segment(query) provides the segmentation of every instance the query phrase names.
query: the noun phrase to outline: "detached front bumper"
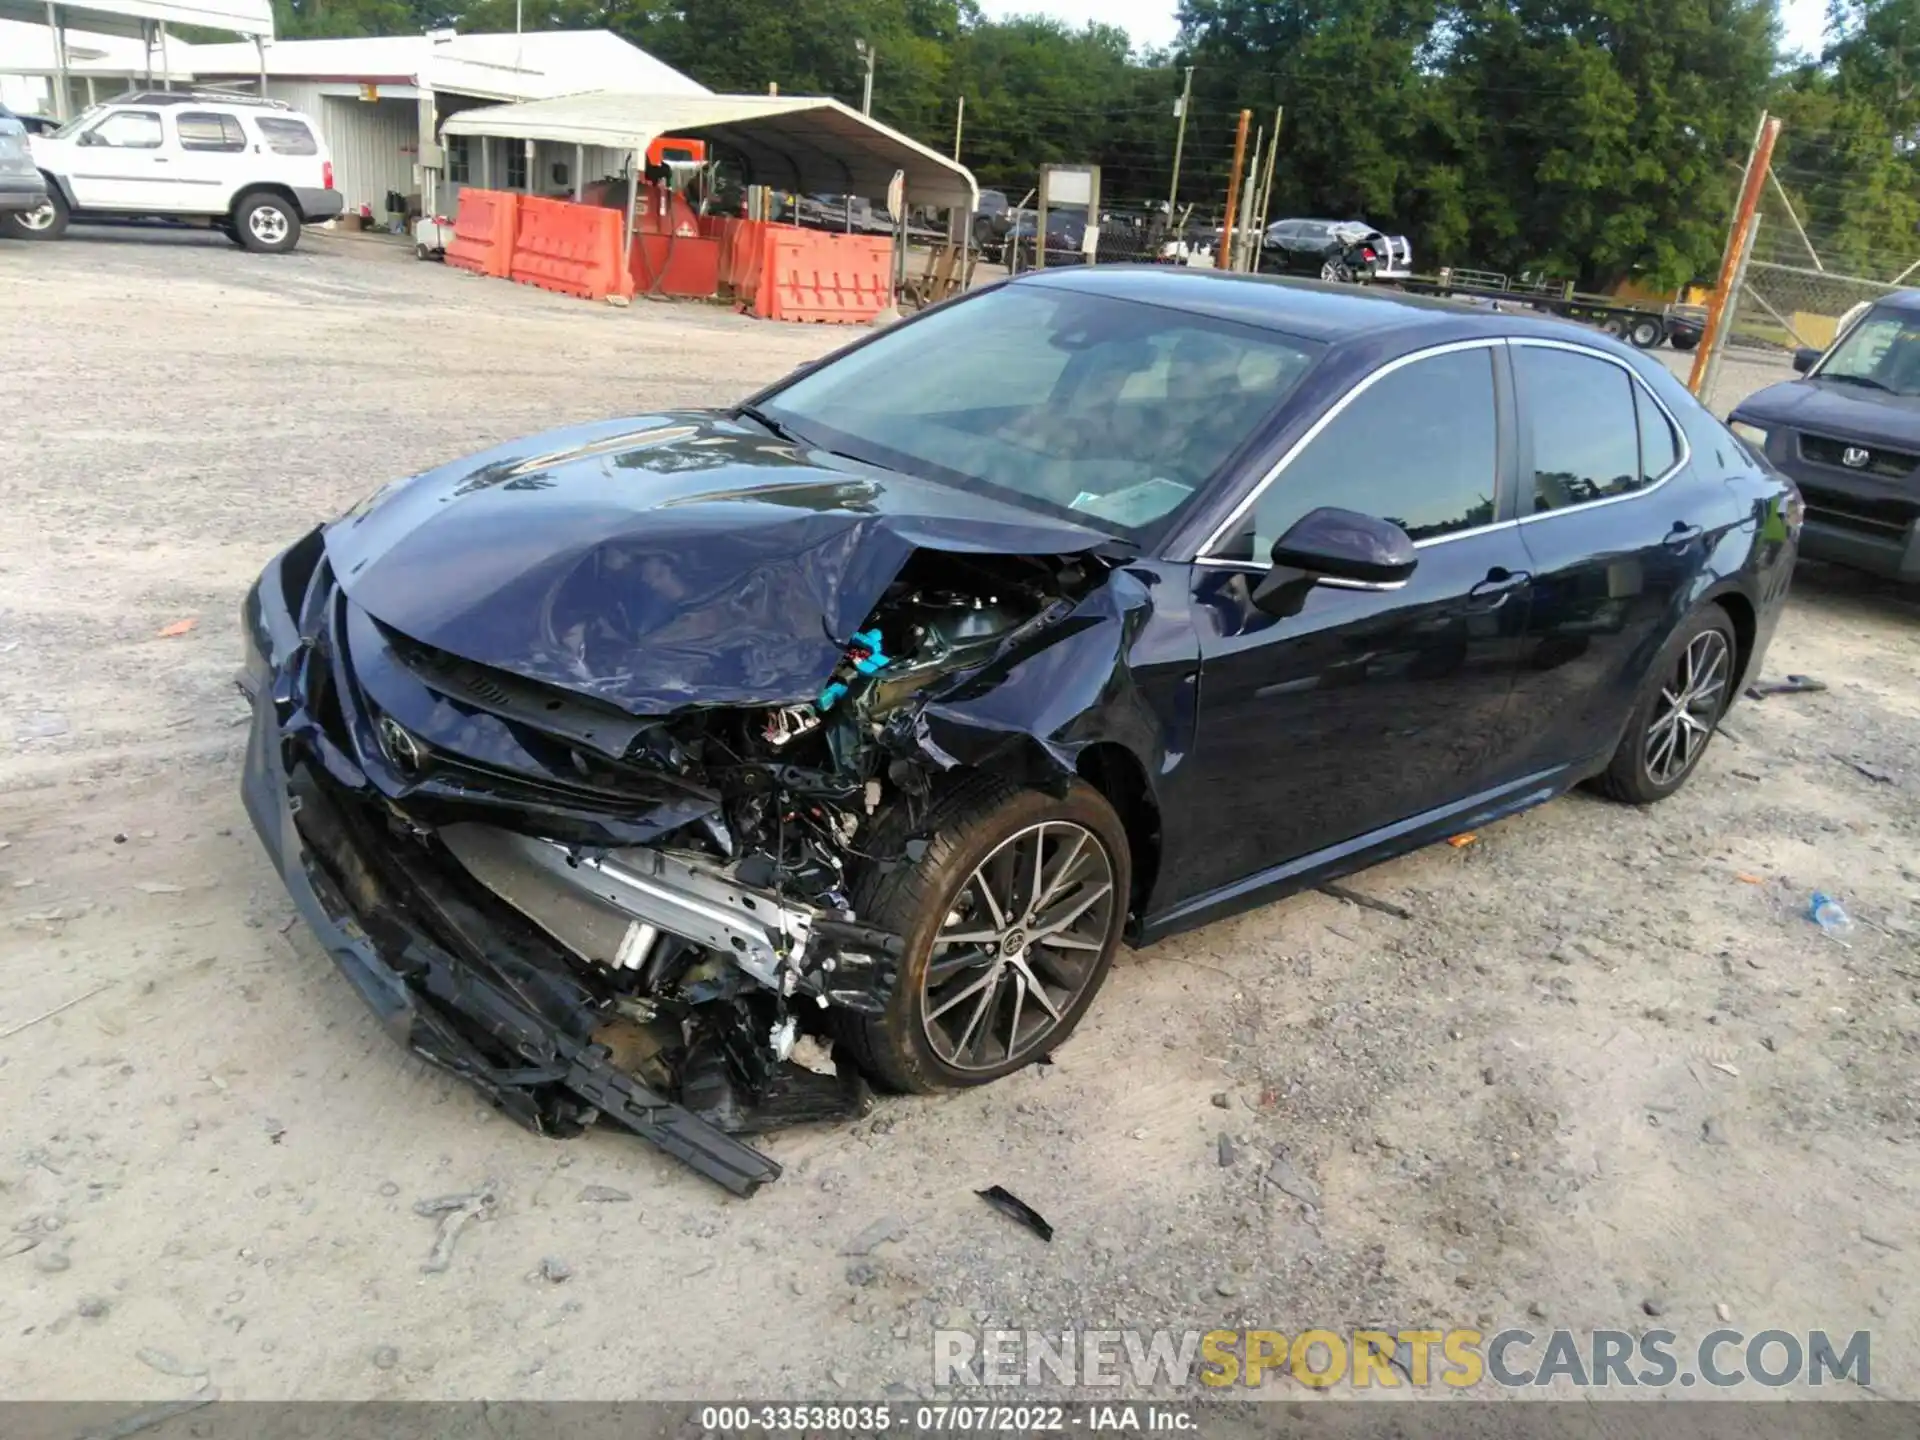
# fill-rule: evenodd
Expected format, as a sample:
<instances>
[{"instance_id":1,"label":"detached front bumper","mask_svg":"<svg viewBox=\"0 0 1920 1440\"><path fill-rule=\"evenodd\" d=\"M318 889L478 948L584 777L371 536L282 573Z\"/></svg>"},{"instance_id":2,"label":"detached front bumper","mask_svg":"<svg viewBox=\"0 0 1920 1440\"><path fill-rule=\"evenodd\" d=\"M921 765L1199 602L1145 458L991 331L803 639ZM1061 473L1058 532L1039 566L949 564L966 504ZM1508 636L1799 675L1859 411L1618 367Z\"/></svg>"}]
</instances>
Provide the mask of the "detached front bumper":
<instances>
[{"instance_id":1,"label":"detached front bumper","mask_svg":"<svg viewBox=\"0 0 1920 1440\"><path fill-rule=\"evenodd\" d=\"M245 603L246 655L240 679L254 710L241 790L248 814L304 920L388 1031L423 1058L470 1081L510 1116L542 1134L569 1135L602 1116L628 1128L739 1196L779 1176L778 1164L618 1069L592 1035L610 1010L610 997L566 964L548 938L448 865L399 850L390 819L341 786L299 733L303 709L298 658L304 644L294 610L321 548L317 532L269 565Z\"/></svg>"}]
</instances>

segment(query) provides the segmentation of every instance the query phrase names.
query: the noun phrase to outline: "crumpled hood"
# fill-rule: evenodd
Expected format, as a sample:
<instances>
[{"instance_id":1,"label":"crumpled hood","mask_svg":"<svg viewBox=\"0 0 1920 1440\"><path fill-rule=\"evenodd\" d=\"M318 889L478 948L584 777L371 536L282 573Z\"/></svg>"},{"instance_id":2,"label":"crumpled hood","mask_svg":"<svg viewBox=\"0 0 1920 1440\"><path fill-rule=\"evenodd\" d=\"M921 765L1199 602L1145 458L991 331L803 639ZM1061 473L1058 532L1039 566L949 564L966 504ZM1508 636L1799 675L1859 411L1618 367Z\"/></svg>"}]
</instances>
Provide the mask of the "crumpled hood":
<instances>
[{"instance_id":1,"label":"crumpled hood","mask_svg":"<svg viewBox=\"0 0 1920 1440\"><path fill-rule=\"evenodd\" d=\"M632 418L549 432L393 484L329 526L324 541L337 579L352 601L395 631L466 659L599 697L637 714L660 714L692 704L788 704L815 698L849 643L914 550L1045 555L1082 553L1110 539L1107 534L972 494L795 447L746 420L697 411Z\"/></svg>"},{"instance_id":2,"label":"crumpled hood","mask_svg":"<svg viewBox=\"0 0 1920 1440\"><path fill-rule=\"evenodd\" d=\"M1841 382L1827 382L1814 378L1777 383L1748 397L1734 408L1733 418L1767 426L1791 426L1845 440L1858 440L1899 450L1920 451L1920 397L1901 396Z\"/></svg>"}]
</instances>

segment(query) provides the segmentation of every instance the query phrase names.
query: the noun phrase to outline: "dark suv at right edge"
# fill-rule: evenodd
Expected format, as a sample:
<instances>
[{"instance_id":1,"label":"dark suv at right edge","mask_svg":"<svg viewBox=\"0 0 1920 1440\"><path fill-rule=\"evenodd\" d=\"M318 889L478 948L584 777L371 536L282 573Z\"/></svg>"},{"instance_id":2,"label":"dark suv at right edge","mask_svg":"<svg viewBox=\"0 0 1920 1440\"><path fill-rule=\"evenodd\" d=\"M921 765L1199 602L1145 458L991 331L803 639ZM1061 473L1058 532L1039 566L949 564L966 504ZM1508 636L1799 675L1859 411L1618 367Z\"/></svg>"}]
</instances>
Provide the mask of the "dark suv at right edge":
<instances>
[{"instance_id":1,"label":"dark suv at right edge","mask_svg":"<svg viewBox=\"0 0 1920 1440\"><path fill-rule=\"evenodd\" d=\"M1803 378L1774 385L1743 400L1728 418L1733 429L1796 482L1807 506L1800 553L1911 583L1920 582L1920 291L1901 291L1876 303L1847 328L1825 354L1802 348L1793 359Z\"/></svg>"}]
</instances>

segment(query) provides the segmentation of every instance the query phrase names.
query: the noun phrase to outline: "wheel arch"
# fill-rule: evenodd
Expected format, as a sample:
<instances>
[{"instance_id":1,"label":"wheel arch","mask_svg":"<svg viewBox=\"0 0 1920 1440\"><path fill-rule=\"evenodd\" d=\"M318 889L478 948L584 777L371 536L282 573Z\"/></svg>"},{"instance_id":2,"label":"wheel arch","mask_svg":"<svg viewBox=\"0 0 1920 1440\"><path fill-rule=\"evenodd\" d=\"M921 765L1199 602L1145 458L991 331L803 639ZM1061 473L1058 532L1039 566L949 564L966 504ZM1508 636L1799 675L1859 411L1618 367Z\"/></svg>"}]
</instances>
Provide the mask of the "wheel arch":
<instances>
[{"instance_id":1,"label":"wheel arch","mask_svg":"<svg viewBox=\"0 0 1920 1440\"><path fill-rule=\"evenodd\" d=\"M1127 835L1133 864L1129 909L1134 921L1147 912L1159 870L1163 840L1160 811L1143 764L1133 752L1117 742L1101 740L1081 749L1075 764L1079 777L1098 791L1118 815Z\"/></svg>"},{"instance_id":2,"label":"wheel arch","mask_svg":"<svg viewBox=\"0 0 1920 1440\"><path fill-rule=\"evenodd\" d=\"M1755 654L1758 638L1758 611L1751 599L1736 586L1730 585L1706 595L1704 603L1717 605L1726 613L1735 633L1735 653L1736 665L1734 675L1736 695L1751 678L1747 672Z\"/></svg>"},{"instance_id":3,"label":"wheel arch","mask_svg":"<svg viewBox=\"0 0 1920 1440\"><path fill-rule=\"evenodd\" d=\"M300 204L291 187L279 182L265 181L251 181L237 190L228 205L226 213L230 220L237 224L242 207L250 198L261 195L272 195L288 204L297 222L301 217Z\"/></svg>"}]
</instances>

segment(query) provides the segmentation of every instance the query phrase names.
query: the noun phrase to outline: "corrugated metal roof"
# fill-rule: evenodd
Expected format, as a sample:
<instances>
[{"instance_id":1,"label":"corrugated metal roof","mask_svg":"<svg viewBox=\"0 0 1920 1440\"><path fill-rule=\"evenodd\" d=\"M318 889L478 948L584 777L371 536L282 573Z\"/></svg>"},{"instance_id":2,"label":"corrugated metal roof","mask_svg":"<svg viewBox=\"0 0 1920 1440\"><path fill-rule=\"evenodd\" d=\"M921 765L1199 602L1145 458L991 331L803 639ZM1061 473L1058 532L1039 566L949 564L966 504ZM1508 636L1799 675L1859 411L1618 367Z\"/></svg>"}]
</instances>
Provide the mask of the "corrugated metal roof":
<instances>
[{"instance_id":1,"label":"corrugated metal roof","mask_svg":"<svg viewBox=\"0 0 1920 1440\"><path fill-rule=\"evenodd\" d=\"M194 73L182 63L182 55L192 47L170 38L166 58L171 75L163 76L160 51L157 43L149 54L137 37L70 29L65 32L69 72L76 76L115 76L144 75L150 64L155 79L191 80ZM32 24L0 18L0 73L52 77L57 71L52 31L43 23Z\"/></svg>"},{"instance_id":2,"label":"corrugated metal roof","mask_svg":"<svg viewBox=\"0 0 1920 1440\"><path fill-rule=\"evenodd\" d=\"M163 21L171 25L189 24L247 35L274 36L271 0L58 0L65 20L79 14L82 27L101 33L140 35L142 22ZM0 18L44 23L48 14L45 0L0 0Z\"/></svg>"},{"instance_id":3,"label":"corrugated metal roof","mask_svg":"<svg viewBox=\"0 0 1920 1440\"><path fill-rule=\"evenodd\" d=\"M646 94L610 91L463 111L445 122L444 133L508 137L643 150L662 134L715 141L739 153L749 166L753 182L804 192L848 193L877 198L884 193L895 170L904 170L911 203L972 208L977 204L977 185L966 167L828 97Z\"/></svg>"},{"instance_id":4,"label":"corrugated metal roof","mask_svg":"<svg viewBox=\"0 0 1920 1440\"><path fill-rule=\"evenodd\" d=\"M512 100L537 99L601 89L642 90L666 94L707 95L702 85L606 30L429 36L425 35L278 41L266 47L266 70L269 78L387 79L446 91ZM251 44L193 45L187 62L198 77L251 76L259 73L259 60Z\"/></svg>"}]
</instances>

